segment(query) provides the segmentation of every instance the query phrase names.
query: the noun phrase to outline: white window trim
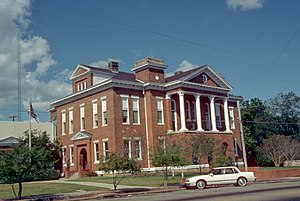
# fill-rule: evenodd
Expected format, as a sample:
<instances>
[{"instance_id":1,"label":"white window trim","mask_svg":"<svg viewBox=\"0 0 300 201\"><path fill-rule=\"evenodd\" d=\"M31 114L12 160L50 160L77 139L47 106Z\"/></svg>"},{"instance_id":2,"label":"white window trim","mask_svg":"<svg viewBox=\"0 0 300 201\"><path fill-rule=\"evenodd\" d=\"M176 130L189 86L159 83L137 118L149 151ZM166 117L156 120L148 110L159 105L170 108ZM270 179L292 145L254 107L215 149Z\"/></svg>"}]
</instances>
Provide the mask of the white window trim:
<instances>
[{"instance_id":1,"label":"white window trim","mask_svg":"<svg viewBox=\"0 0 300 201\"><path fill-rule=\"evenodd\" d=\"M121 104L122 108L122 124L128 125L129 123L130 125L130 120L129 116L130 118L129 107L129 95L120 95L121 99L121 102L122 106ZM123 122L123 98L126 98L127 100L127 122Z\"/></svg>"},{"instance_id":2,"label":"white window trim","mask_svg":"<svg viewBox=\"0 0 300 201\"><path fill-rule=\"evenodd\" d=\"M161 101L162 105L162 110L161 108L162 116L162 122L157 124L160 125L164 125L164 108L163 99L164 101L163 97L156 97L156 106L158 106L158 100L159 101ZM158 107L157 108L157 113L158 111Z\"/></svg>"},{"instance_id":3,"label":"white window trim","mask_svg":"<svg viewBox=\"0 0 300 201\"><path fill-rule=\"evenodd\" d=\"M191 121L191 106L190 101L186 100L186 119L187 121Z\"/></svg>"},{"instance_id":4,"label":"white window trim","mask_svg":"<svg viewBox=\"0 0 300 201\"><path fill-rule=\"evenodd\" d=\"M104 112L106 112L106 119L107 117L107 100L106 96L102 97L101 98L101 112L102 126L103 127L107 126L107 123L103 123L105 122L104 119ZM103 107L103 103L105 100L105 108Z\"/></svg>"},{"instance_id":5,"label":"white window trim","mask_svg":"<svg viewBox=\"0 0 300 201\"><path fill-rule=\"evenodd\" d=\"M62 162L64 167L68 166L67 165L67 159L66 154L67 156L66 150L67 152L66 146L62 146L61 151L62 149ZM63 151L64 149L65 151L66 152ZM65 157L65 162L64 160Z\"/></svg>"},{"instance_id":6,"label":"white window trim","mask_svg":"<svg viewBox=\"0 0 300 201\"><path fill-rule=\"evenodd\" d=\"M123 144L124 142L124 141L128 141L129 145L128 150L128 158L132 159L130 158L132 157L131 154L131 138L129 137L123 137Z\"/></svg>"},{"instance_id":7,"label":"white window trim","mask_svg":"<svg viewBox=\"0 0 300 201\"><path fill-rule=\"evenodd\" d=\"M84 123L83 121L84 125L86 120L85 119L85 104L83 103L84 104L80 104L80 129L81 131L85 131L85 129L84 127L83 129L82 118L83 116L84 118ZM82 107L83 109L83 115L82 117L81 109ZM84 126L85 128L85 124Z\"/></svg>"},{"instance_id":8,"label":"white window trim","mask_svg":"<svg viewBox=\"0 0 300 201\"><path fill-rule=\"evenodd\" d=\"M99 157L99 140L95 140L97 141L93 141L94 156L94 164L99 164L100 160L99 162L100 155ZM97 159L96 155L97 157L96 146L97 144L98 146L98 159Z\"/></svg>"},{"instance_id":9,"label":"white window trim","mask_svg":"<svg viewBox=\"0 0 300 201\"><path fill-rule=\"evenodd\" d=\"M70 159L70 166L74 166L74 158L75 160L74 152L74 145L72 144L73 145L69 145ZM72 158L72 153L73 155L73 161ZM72 150L73 148L73 151L70 150Z\"/></svg>"},{"instance_id":10,"label":"white window trim","mask_svg":"<svg viewBox=\"0 0 300 201\"><path fill-rule=\"evenodd\" d=\"M67 126L66 123L66 110L65 109L61 111L62 117L62 125L61 123L62 127L62 131L61 129L62 132L62 135L66 135ZM65 124L65 131L64 128L64 122Z\"/></svg>"},{"instance_id":11,"label":"white window trim","mask_svg":"<svg viewBox=\"0 0 300 201\"><path fill-rule=\"evenodd\" d=\"M68 109L69 111L69 130L69 134L72 134L74 131L74 112L73 107L72 107ZM72 118L70 118L71 117L70 113L72 110ZM71 127L71 119L73 122Z\"/></svg>"},{"instance_id":12,"label":"white window trim","mask_svg":"<svg viewBox=\"0 0 300 201\"><path fill-rule=\"evenodd\" d=\"M93 115L92 113L93 117L92 115L93 126L94 130L96 127L97 129L99 124L98 109L98 100L96 99L94 100L92 100L92 111ZM95 113L96 115L97 113L97 117L98 125L96 125ZM94 106L96 103L96 111L94 110Z\"/></svg>"},{"instance_id":13,"label":"white window trim","mask_svg":"<svg viewBox=\"0 0 300 201\"><path fill-rule=\"evenodd\" d=\"M221 111L221 107L220 103L215 103L215 109L216 123L217 128L221 128L222 126ZM217 118L217 117L219 117L219 122Z\"/></svg>"},{"instance_id":14,"label":"white window trim","mask_svg":"<svg viewBox=\"0 0 300 201\"><path fill-rule=\"evenodd\" d=\"M136 123L132 123L135 125L140 125L140 116L139 101L139 97L137 96L131 96L132 102L132 109L133 113L132 111L133 115L135 110L136 112L137 110L138 116L138 122ZM133 101L136 100L137 100L137 108L134 108L133 105Z\"/></svg>"},{"instance_id":15,"label":"white window trim","mask_svg":"<svg viewBox=\"0 0 300 201\"><path fill-rule=\"evenodd\" d=\"M228 106L229 112L229 119L230 117L229 121L230 125L230 129L235 129L235 122L234 111L234 107L230 106L229 108ZM230 121L231 118L232 116L232 125L231 123L231 119Z\"/></svg>"},{"instance_id":16,"label":"white window trim","mask_svg":"<svg viewBox=\"0 0 300 201\"><path fill-rule=\"evenodd\" d=\"M106 152L104 144L107 142L108 143L109 142L108 138L104 138L106 139L102 139L103 153L103 161L105 161L105 159L107 156L106 157Z\"/></svg>"},{"instance_id":17,"label":"white window trim","mask_svg":"<svg viewBox=\"0 0 300 201\"><path fill-rule=\"evenodd\" d=\"M234 153L236 157L240 156L238 154L238 147L237 138L234 138Z\"/></svg>"},{"instance_id":18,"label":"white window trim","mask_svg":"<svg viewBox=\"0 0 300 201\"><path fill-rule=\"evenodd\" d=\"M139 143L139 155L140 157L139 158L135 158L135 160L142 160L142 144L141 137L135 137L134 140L134 142L138 141Z\"/></svg>"}]
</instances>

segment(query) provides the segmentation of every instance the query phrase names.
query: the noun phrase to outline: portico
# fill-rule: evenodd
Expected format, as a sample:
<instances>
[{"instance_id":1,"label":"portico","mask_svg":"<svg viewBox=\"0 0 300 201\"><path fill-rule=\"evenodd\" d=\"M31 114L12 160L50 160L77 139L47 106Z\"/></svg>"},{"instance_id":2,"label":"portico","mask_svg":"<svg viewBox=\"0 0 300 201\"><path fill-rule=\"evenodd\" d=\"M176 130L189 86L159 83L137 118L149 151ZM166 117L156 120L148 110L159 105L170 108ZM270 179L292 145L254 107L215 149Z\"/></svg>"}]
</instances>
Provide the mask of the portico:
<instances>
[{"instance_id":1,"label":"portico","mask_svg":"<svg viewBox=\"0 0 300 201\"><path fill-rule=\"evenodd\" d=\"M173 108L168 111L172 111L170 115L172 120L171 124L177 124L175 125L169 125L169 132L184 132L188 131L207 132L232 132L230 129L230 122L228 108L228 96L223 96L192 92L180 90L176 92L172 93L166 95L166 100L170 102L166 105L169 105Z\"/></svg>"}]
</instances>

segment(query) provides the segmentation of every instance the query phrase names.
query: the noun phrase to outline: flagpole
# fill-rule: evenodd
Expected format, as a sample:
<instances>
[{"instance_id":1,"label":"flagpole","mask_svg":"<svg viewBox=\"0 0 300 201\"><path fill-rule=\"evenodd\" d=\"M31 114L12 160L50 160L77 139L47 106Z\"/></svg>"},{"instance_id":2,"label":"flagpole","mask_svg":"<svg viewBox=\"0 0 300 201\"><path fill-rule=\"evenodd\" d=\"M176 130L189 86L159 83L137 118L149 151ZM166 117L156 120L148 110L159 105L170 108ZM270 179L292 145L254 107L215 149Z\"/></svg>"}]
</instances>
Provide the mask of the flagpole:
<instances>
[{"instance_id":1,"label":"flagpole","mask_svg":"<svg viewBox=\"0 0 300 201\"><path fill-rule=\"evenodd\" d=\"M31 145L32 147L31 142L31 112L28 112L29 118L29 137L28 135L29 141L29 150L31 150ZM31 97L29 97L29 104L31 107ZM31 111L31 108L30 109Z\"/></svg>"}]
</instances>

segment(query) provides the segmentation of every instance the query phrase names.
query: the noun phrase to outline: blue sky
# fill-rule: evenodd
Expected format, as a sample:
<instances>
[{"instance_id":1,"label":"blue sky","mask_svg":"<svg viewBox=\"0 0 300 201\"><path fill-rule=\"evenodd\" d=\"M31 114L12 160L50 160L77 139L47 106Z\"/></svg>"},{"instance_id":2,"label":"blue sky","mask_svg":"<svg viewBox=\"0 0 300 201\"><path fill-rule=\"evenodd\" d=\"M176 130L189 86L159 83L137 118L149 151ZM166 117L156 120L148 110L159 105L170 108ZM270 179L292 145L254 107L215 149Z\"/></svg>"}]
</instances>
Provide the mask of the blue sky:
<instances>
[{"instance_id":1,"label":"blue sky","mask_svg":"<svg viewBox=\"0 0 300 201\"><path fill-rule=\"evenodd\" d=\"M233 94L242 96L246 99L257 97L266 101L281 92L293 91L300 96L300 80L298 76L300 72L300 0L217 0L213 1L183 0L174 1L144 0L111 1L95 0L53 0L49 1L35 0L1 0L0 9L0 66L2 74L0 78L0 120L5 121L11 120L9 116L17 114L17 89L16 30L18 26L21 32L22 88L22 120L27 121L27 108L29 95L40 121L49 121L49 114L46 109L50 107L50 102L69 94L71 90L71 84L67 77L78 64L85 64L106 67L109 59L117 60L120 64L120 70L129 72L135 61L149 56L163 59L168 66L165 74L169 75L178 69L187 70L206 63L222 74L225 78L234 88Z\"/></svg>"}]
</instances>

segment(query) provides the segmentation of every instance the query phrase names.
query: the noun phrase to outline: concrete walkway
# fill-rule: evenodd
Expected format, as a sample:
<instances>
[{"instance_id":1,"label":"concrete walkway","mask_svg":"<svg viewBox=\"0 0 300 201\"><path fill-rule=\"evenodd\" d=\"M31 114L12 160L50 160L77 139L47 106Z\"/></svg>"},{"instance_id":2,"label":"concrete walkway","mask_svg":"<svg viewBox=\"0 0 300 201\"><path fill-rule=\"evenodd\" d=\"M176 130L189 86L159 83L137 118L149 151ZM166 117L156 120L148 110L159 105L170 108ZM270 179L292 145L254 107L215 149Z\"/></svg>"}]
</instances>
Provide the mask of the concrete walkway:
<instances>
[{"instance_id":1,"label":"concrete walkway","mask_svg":"<svg viewBox=\"0 0 300 201\"><path fill-rule=\"evenodd\" d=\"M77 181L65 179L61 179L57 180L51 180L46 182L55 183L59 183L74 184L88 186L99 187L106 188L112 190L114 190L114 188L113 184L102 183L96 182L89 182ZM131 188L140 189L138 188L145 189L151 189L156 188L158 187L154 187L136 186L119 185L118 184L117 189L133 189Z\"/></svg>"}]
</instances>

